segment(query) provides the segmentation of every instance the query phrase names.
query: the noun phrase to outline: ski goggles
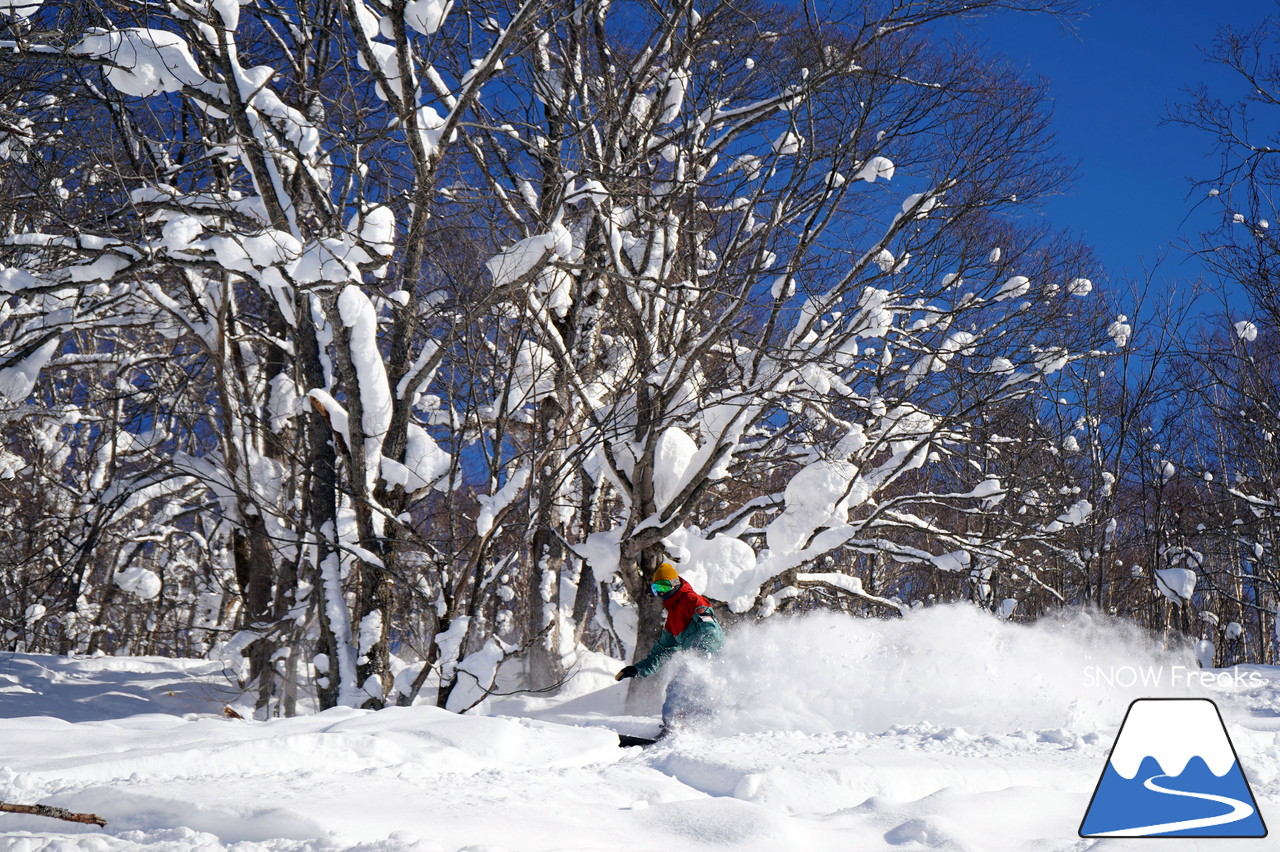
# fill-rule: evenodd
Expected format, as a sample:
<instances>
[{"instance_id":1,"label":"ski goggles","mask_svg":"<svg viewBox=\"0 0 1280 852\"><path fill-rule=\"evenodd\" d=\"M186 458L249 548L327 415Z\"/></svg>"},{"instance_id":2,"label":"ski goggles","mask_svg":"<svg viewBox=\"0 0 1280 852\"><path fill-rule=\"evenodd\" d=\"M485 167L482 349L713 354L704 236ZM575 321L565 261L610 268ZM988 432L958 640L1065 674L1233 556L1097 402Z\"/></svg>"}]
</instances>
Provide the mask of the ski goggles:
<instances>
[{"instance_id":1,"label":"ski goggles","mask_svg":"<svg viewBox=\"0 0 1280 852\"><path fill-rule=\"evenodd\" d=\"M667 594L674 590L678 581L674 580L661 580L650 583L653 595L662 595Z\"/></svg>"}]
</instances>

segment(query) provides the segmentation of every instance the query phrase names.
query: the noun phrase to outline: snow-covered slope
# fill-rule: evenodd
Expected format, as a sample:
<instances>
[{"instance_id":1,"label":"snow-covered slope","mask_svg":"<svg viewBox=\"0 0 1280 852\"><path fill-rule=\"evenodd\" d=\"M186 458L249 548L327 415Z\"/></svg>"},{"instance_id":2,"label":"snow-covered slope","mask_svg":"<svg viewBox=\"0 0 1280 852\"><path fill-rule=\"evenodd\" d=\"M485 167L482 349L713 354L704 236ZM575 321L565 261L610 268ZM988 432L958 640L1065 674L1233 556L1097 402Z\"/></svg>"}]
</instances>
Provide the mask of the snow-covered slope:
<instances>
[{"instance_id":1,"label":"snow-covered slope","mask_svg":"<svg viewBox=\"0 0 1280 852\"><path fill-rule=\"evenodd\" d=\"M617 749L614 730L640 730L653 722L624 714L623 686L613 684L608 660L584 658L569 699L506 699L479 715L458 716L425 706L370 713L342 709L304 718L251 722L222 716L230 686L217 665L182 661L0 655L0 802L52 804L99 814L110 822L104 831L31 816L0 814L0 848L8 850L385 850L720 849L747 850L1074 850L1126 848L1115 841L1081 840L1076 833L1129 701L1143 695L1204 695L1217 700L1264 818L1280 818L1280 672L1252 667L1234 682L1193 689L1172 678L1192 661L1160 651L1132 630L1080 614L1024 628L963 607L944 607L888 622L814 616L737 630L720 660L706 672L721 698L716 721L646 749ZM1126 669L1162 675L1163 687L1106 686L1104 671L1127 683ZM1231 841L1185 840L1186 850L1226 849Z\"/></svg>"}]
</instances>

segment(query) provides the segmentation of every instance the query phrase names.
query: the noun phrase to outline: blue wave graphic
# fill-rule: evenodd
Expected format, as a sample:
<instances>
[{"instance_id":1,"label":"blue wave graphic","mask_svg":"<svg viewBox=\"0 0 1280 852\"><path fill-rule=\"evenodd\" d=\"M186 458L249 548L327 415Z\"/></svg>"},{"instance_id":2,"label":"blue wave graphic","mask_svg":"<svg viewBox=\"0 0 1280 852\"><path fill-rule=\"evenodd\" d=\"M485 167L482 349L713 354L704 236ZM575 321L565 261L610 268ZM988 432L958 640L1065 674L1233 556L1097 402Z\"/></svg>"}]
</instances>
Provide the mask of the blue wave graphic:
<instances>
[{"instance_id":1,"label":"blue wave graphic","mask_svg":"<svg viewBox=\"0 0 1280 852\"><path fill-rule=\"evenodd\" d=\"M1108 763L1080 830L1082 836L1263 837L1266 831L1247 783L1237 762L1223 777L1215 776L1201 757L1192 758L1179 776L1167 776L1153 757L1145 757L1134 779L1125 779Z\"/></svg>"}]
</instances>

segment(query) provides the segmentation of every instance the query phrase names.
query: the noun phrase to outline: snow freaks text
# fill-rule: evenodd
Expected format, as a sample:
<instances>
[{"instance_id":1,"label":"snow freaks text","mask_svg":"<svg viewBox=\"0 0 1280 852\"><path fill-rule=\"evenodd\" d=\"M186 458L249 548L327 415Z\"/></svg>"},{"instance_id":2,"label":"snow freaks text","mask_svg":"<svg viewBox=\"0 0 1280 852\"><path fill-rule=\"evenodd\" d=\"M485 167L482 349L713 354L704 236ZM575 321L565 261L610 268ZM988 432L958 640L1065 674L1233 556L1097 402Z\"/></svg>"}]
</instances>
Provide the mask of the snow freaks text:
<instances>
[{"instance_id":1,"label":"snow freaks text","mask_svg":"<svg viewBox=\"0 0 1280 852\"><path fill-rule=\"evenodd\" d=\"M1265 681L1257 671L1210 671L1179 665L1169 667L1124 665L1118 666L1104 666L1097 665L1084 667L1084 688L1131 688L1137 686L1156 688L1163 687L1204 687L1239 688L1260 686Z\"/></svg>"}]
</instances>

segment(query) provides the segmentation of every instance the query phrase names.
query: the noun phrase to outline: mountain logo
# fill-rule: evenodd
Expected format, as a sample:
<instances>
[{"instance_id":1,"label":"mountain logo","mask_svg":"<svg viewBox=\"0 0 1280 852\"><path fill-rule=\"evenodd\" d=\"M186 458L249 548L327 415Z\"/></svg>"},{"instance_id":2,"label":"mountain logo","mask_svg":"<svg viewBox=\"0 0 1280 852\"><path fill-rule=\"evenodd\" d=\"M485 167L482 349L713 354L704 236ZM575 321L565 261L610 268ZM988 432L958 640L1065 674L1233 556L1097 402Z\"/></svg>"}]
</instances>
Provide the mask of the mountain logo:
<instances>
[{"instance_id":1,"label":"mountain logo","mask_svg":"<svg viewBox=\"0 0 1280 852\"><path fill-rule=\"evenodd\" d=\"M1137 699L1130 705L1078 833L1082 837L1179 837L1262 838L1268 834L1215 702L1207 699Z\"/></svg>"}]
</instances>

